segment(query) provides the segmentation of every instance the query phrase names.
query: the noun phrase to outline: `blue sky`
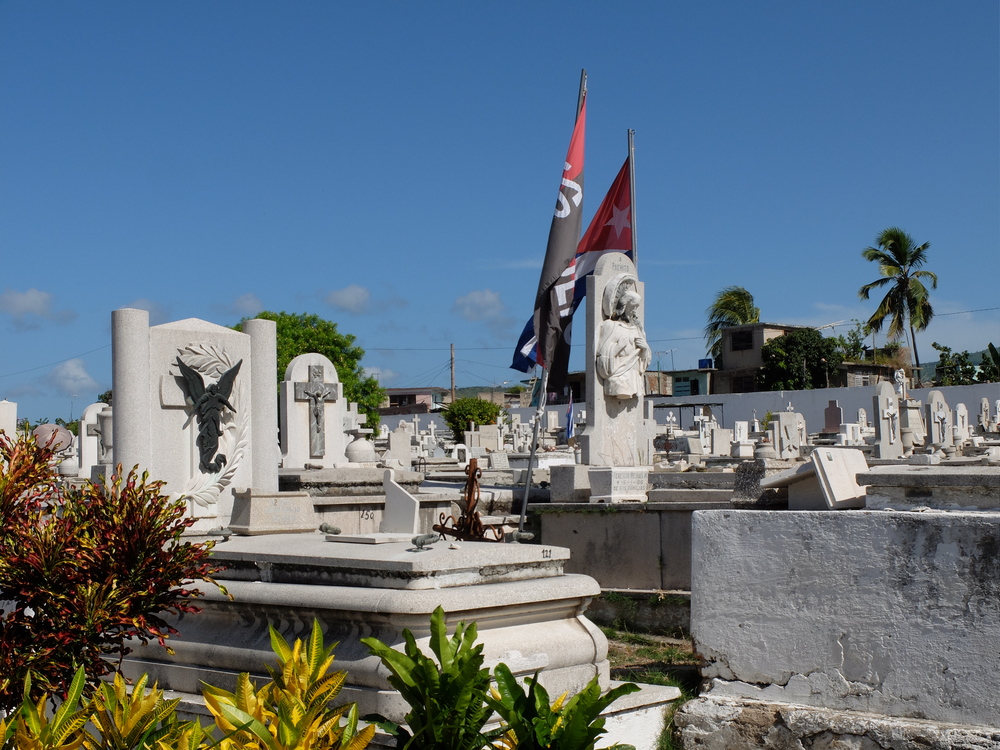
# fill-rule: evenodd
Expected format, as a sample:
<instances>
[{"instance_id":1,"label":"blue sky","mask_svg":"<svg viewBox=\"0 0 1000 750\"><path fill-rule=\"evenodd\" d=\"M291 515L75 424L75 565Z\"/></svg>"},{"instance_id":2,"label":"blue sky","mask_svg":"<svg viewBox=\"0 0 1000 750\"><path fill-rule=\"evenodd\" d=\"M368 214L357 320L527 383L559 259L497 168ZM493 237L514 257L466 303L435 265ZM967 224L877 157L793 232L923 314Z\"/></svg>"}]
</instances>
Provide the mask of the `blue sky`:
<instances>
[{"instance_id":1,"label":"blue sky","mask_svg":"<svg viewBox=\"0 0 1000 750\"><path fill-rule=\"evenodd\" d=\"M0 392L30 418L76 415L110 384L110 312L125 305L147 307L155 324L195 316L227 326L262 309L315 313L335 321L367 350L363 364L387 386L448 385L448 345L456 345L458 386L488 386L521 377L507 366L518 334L531 309L574 113L580 68L589 71L584 207L588 222L626 156L626 130L635 129L639 273L647 288L646 333L665 367L693 367L704 352L705 309L722 286L747 286L768 322L820 325L870 316L876 303L858 301L857 289L878 274L859 254L883 228L896 225L931 246L928 266L941 280L931 299L939 316L918 339L922 360L933 360L932 341L975 351L1000 340L1000 6L992 0L963 2L365 3L295 2L56 3L1 0L0 25ZM571 367L582 368L582 333L578 329Z\"/></svg>"}]
</instances>

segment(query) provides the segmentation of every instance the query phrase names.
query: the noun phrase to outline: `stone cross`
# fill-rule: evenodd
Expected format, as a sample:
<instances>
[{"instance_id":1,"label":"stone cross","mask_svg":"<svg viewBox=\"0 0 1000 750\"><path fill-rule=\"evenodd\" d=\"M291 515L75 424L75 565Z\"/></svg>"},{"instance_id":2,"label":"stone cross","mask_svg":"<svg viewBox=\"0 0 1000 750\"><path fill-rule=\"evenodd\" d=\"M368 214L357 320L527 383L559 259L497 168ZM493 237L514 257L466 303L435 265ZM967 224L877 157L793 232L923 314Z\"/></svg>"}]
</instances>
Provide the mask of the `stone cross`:
<instances>
[{"instance_id":1,"label":"stone cross","mask_svg":"<svg viewBox=\"0 0 1000 750\"><path fill-rule=\"evenodd\" d=\"M668 429L668 435L673 435L675 427L676 427L677 419L673 411L667 413L666 422Z\"/></svg>"},{"instance_id":2,"label":"stone cross","mask_svg":"<svg viewBox=\"0 0 1000 750\"><path fill-rule=\"evenodd\" d=\"M324 365L308 365L309 381L304 383L294 383L294 397L296 401L306 401L310 402L309 435L310 453L311 457L319 458L325 456L325 403L337 401L337 388L324 382Z\"/></svg>"}]
</instances>

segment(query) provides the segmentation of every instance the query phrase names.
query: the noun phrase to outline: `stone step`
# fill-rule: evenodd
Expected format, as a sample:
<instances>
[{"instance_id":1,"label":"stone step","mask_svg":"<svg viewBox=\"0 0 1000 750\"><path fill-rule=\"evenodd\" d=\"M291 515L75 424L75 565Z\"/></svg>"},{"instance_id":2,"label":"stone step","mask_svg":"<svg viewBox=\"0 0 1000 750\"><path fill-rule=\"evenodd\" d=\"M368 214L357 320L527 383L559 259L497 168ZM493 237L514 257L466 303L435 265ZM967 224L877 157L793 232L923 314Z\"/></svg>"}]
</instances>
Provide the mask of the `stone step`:
<instances>
[{"instance_id":1,"label":"stone step","mask_svg":"<svg viewBox=\"0 0 1000 750\"><path fill-rule=\"evenodd\" d=\"M670 488L703 489L734 488L736 472L704 472L692 471L680 472L654 471L649 473L649 480L653 489Z\"/></svg>"},{"instance_id":2,"label":"stone step","mask_svg":"<svg viewBox=\"0 0 1000 750\"><path fill-rule=\"evenodd\" d=\"M733 494L733 488L703 489L677 488L654 488L649 491L648 498L649 503L662 502L707 503L728 503Z\"/></svg>"}]
</instances>

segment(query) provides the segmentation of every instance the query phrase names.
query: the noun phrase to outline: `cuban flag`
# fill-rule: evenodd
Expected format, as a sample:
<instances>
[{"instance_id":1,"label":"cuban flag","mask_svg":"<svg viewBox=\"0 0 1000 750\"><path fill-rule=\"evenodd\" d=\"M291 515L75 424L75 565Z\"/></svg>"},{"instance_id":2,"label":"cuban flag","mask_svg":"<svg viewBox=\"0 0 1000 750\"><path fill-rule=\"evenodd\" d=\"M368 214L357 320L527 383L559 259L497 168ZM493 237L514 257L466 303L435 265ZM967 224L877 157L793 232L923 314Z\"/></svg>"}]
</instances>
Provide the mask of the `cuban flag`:
<instances>
[{"instance_id":1,"label":"cuban flag","mask_svg":"<svg viewBox=\"0 0 1000 750\"><path fill-rule=\"evenodd\" d=\"M571 315L584 300L586 292L586 277L594 272L597 262L602 255L609 252L625 253L633 262L633 221L630 159L626 160L579 243L574 257L563 276L573 278L572 311L564 331L565 344L568 351L571 329ZM527 321L518 341L511 367L522 372L529 372L537 363L537 340L534 327L534 317Z\"/></svg>"}]
</instances>

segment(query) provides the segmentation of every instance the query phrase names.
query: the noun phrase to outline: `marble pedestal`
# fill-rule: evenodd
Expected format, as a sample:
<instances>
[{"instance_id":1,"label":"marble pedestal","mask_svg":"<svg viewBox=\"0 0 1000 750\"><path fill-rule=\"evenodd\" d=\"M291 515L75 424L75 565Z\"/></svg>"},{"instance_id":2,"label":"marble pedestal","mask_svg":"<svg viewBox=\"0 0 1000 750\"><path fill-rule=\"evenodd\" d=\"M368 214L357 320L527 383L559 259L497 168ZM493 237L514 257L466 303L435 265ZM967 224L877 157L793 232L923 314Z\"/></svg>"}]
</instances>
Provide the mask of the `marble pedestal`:
<instances>
[{"instance_id":1,"label":"marble pedestal","mask_svg":"<svg viewBox=\"0 0 1000 750\"><path fill-rule=\"evenodd\" d=\"M184 694L188 706L198 704L202 681L232 690L239 672L247 671L260 682L266 680L266 666L276 663L269 645L268 625L273 625L288 640L307 637L314 617L320 621L327 642L338 641L335 665L349 673L341 698L358 702L361 715L374 711L400 722L407 706L389 684L382 664L359 641L370 635L401 649L403 628L409 628L428 654L429 617L438 604L445 609L450 626L459 620L476 621L488 667L504 661L515 674L527 676L541 669L540 679L551 695L578 691L596 674L604 690L610 685L606 637L582 615L600 587L592 577L562 573L570 551L559 547L461 542L456 550L443 541L424 551L414 551L410 544L353 545L327 542L321 533L232 537L215 548L213 559L229 567L217 577L234 597L232 601L217 591L207 592L201 613L171 618L181 637L169 639L174 655L155 644L135 644L122 669L132 679L145 672L163 688Z\"/></svg>"},{"instance_id":2,"label":"marble pedestal","mask_svg":"<svg viewBox=\"0 0 1000 750\"><path fill-rule=\"evenodd\" d=\"M591 467L588 471L591 489L590 503L600 503L644 502L648 499L649 481L649 469L645 467Z\"/></svg>"}]
</instances>

